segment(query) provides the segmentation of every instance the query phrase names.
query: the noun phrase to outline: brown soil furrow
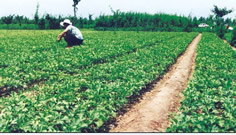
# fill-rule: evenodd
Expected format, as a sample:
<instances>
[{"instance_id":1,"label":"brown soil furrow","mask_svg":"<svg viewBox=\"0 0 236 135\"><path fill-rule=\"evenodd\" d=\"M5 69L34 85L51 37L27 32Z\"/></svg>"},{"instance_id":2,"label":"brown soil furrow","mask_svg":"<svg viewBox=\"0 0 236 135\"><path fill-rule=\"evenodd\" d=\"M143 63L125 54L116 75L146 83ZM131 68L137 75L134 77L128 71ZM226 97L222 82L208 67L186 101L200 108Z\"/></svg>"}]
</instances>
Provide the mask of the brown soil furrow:
<instances>
[{"instance_id":1,"label":"brown soil furrow","mask_svg":"<svg viewBox=\"0 0 236 135\"><path fill-rule=\"evenodd\" d=\"M10 95L13 91L18 93L20 89L22 91L29 90L35 86L38 85L43 85L44 81L48 80L46 79L41 79L39 80L31 80L33 81L28 84L27 85L26 87L20 86L16 88L17 87L12 87L4 86L0 87L0 98L2 97L6 97ZM0 79L2 79L1 77L0 75Z\"/></svg>"},{"instance_id":2,"label":"brown soil furrow","mask_svg":"<svg viewBox=\"0 0 236 135\"><path fill-rule=\"evenodd\" d=\"M139 103L135 104L128 112L118 118L117 119L117 126L111 129L109 132L165 132L166 128L171 124L168 119L171 112L176 112L180 105L181 94L180 92L185 89L194 67L196 53L196 49L197 45L201 38L201 34L199 34L192 42L188 47L184 54L178 58L176 63L171 67L169 72L158 82L150 92L145 93L145 94Z\"/></svg>"}]
</instances>

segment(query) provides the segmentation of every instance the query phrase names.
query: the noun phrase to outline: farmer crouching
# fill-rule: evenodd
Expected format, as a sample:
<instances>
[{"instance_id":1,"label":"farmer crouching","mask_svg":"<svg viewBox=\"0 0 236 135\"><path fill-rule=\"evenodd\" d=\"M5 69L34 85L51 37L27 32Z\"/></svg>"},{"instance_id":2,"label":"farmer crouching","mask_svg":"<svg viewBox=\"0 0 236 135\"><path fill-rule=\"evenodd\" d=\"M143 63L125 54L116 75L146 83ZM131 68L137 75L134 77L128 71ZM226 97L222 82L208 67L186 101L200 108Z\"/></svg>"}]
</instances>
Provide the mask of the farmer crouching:
<instances>
[{"instance_id":1,"label":"farmer crouching","mask_svg":"<svg viewBox=\"0 0 236 135\"><path fill-rule=\"evenodd\" d=\"M64 37L64 38L67 43L67 48L71 48L73 46L77 45L81 45L83 42L83 38L82 34L79 29L71 25L73 24L69 21L71 20L65 19L64 21L59 24L65 29L62 33L58 35L58 41L61 41L61 38Z\"/></svg>"}]
</instances>

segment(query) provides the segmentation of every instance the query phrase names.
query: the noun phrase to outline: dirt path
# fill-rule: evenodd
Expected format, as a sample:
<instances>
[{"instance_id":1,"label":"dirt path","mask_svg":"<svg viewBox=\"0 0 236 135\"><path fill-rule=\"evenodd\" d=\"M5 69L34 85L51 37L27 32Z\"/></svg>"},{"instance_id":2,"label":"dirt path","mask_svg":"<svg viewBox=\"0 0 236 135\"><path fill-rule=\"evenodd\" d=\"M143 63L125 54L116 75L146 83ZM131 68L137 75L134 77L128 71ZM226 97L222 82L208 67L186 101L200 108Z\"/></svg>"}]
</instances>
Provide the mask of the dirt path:
<instances>
[{"instance_id":1,"label":"dirt path","mask_svg":"<svg viewBox=\"0 0 236 135\"><path fill-rule=\"evenodd\" d=\"M236 47L233 47L231 46L233 50L236 50Z\"/></svg>"},{"instance_id":2,"label":"dirt path","mask_svg":"<svg viewBox=\"0 0 236 135\"><path fill-rule=\"evenodd\" d=\"M171 67L169 72L165 75L163 79L158 82L154 87L154 89L149 92L145 93L145 94L139 103L135 104L128 112L118 118L117 119L117 126L111 129L109 132L165 132L166 128L170 125L168 118L169 118L169 113L172 112L177 111L180 105L180 100L181 96L179 96L181 91L185 88L193 70L194 66L195 58L196 54L195 53L197 45L201 38L201 34L199 34L192 42L188 47L184 54L178 58L177 62Z\"/></svg>"}]
</instances>

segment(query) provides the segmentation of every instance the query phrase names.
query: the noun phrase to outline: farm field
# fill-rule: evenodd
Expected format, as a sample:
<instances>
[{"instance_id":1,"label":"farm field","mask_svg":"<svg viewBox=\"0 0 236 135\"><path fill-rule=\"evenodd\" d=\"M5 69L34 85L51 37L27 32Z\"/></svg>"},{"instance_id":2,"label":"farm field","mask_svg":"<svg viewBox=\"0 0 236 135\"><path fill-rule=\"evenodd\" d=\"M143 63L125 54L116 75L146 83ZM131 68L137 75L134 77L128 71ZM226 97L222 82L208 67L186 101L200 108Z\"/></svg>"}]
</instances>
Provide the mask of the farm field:
<instances>
[{"instance_id":1,"label":"farm field","mask_svg":"<svg viewBox=\"0 0 236 135\"><path fill-rule=\"evenodd\" d=\"M209 33L204 33L200 42L197 49L196 65L193 77L190 81L187 89L183 92L185 98L181 104L180 113L173 119L171 127L166 132L235 132L235 126L236 120L235 118L236 102L235 98L236 94L236 52L226 43L219 39L216 35Z\"/></svg>"},{"instance_id":2,"label":"farm field","mask_svg":"<svg viewBox=\"0 0 236 135\"><path fill-rule=\"evenodd\" d=\"M0 67L3 67L1 76L7 81L0 81L0 86L4 87L8 91L9 91L21 88L26 88L28 84L33 84L41 81L46 80L52 75L56 75L61 72L67 74L75 74L82 69L101 63L105 63L115 59L117 57L125 55L137 51L137 49L141 49L150 46L163 40L169 39L173 38L176 34L175 33L169 34L153 34L151 33L135 34L135 32L128 34L124 32L123 33L115 34L108 32L103 33L93 32L86 35L89 40L87 41L86 45L78 48L73 48L71 51L65 50L65 43L56 43L55 39L58 33L43 31L30 33L27 31L12 31L11 37L4 36L2 40L11 43L2 42L1 50L1 60ZM3 35L6 34L3 30ZM181 34L177 35L181 37ZM33 34L35 36L30 36Z\"/></svg>"},{"instance_id":3,"label":"farm field","mask_svg":"<svg viewBox=\"0 0 236 135\"><path fill-rule=\"evenodd\" d=\"M55 41L60 31L28 31L18 30L7 31L1 30L0 37L0 106L0 132L102 132L107 130L105 125L110 119L115 118L124 105L129 101L132 96L137 95L151 83L155 80L162 77L167 71L169 66L175 63L176 59L184 52L188 45L199 33L169 32L110 32L82 31L85 39L84 45L71 48L72 49L65 49L66 45L64 41L59 43ZM166 131L171 132L221 132L228 131L235 132L234 124L235 120L235 84L236 73L235 69L235 51L225 44L213 34L205 33L197 49L196 66L194 76L184 94L186 99L182 102L181 113L174 121L174 124ZM206 102L201 98L208 99ZM206 123L199 123L199 120ZM210 123L213 126L207 127Z\"/></svg>"}]
</instances>

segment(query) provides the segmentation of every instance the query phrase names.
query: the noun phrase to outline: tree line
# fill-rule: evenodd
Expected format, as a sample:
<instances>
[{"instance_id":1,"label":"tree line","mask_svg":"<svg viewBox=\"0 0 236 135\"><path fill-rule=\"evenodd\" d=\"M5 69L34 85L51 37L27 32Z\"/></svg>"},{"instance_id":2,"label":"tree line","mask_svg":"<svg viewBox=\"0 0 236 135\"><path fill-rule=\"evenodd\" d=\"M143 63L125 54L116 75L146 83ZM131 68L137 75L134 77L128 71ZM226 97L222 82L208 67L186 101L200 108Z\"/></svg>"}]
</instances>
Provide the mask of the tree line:
<instances>
[{"instance_id":1,"label":"tree line","mask_svg":"<svg viewBox=\"0 0 236 135\"><path fill-rule=\"evenodd\" d=\"M205 23L210 26L214 26L216 22L216 18L212 15L206 18L202 17L198 18L189 16L188 17L175 15L171 15L162 13L152 14L145 13L129 12L120 12L119 10L115 11L114 10L112 15L101 15L94 19L92 14L87 17L78 17L70 16L64 17L60 15L59 16L55 16L48 14L46 14L40 17L36 13L33 19L28 18L24 16L16 15L3 16L0 19L0 28L11 29L22 29L26 28L31 29L60 29L59 23L66 18L71 20L76 27L83 28L93 28L97 30L128 30L151 31L193 31L197 29L200 23ZM220 21L224 24L235 25L236 23L236 19L233 20L229 18ZM4 25L5 23L5 27L1 27Z\"/></svg>"},{"instance_id":2,"label":"tree line","mask_svg":"<svg viewBox=\"0 0 236 135\"><path fill-rule=\"evenodd\" d=\"M122 12L118 10L114 11L111 7L112 15L106 15L102 14L94 19L93 14L89 14L88 17L76 17L76 12L77 8L78 0L74 0L74 16L69 16L65 17L60 15L56 16L51 15L47 13L40 17L38 13L39 8L39 4L37 4L35 15L32 19L25 17L26 16L14 15L4 16L0 18L0 29L60 29L60 22L66 19L70 19L74 25L80 28L91 28L97 30L121 30L144 31L183 31L187 32L194 31L213 31L216 29L220 29L217 31L222 31L225 24L227 24L230 26L236 26L236 20L231 18L223 19L223 15L224 16L232 12L232 10L228 10L225 8L221 9L216 6L212 10L213 15L211 15L208 17L200 17L200 18L188 16L173 15L162 13L150 14L146 13L130 12ZM198 24L205 23L211 27L205 28L198 28Z\"/></svg>"},{"instance_id":3,"label":"tree line","mask_svg":"<svg viewBox=\"0 0 236 135\"><path fill-rule=\"evenodd\" d=\"M89 14L88 17L76 17L77 6L80 0L73 0L74 4L72 5L74 9L74 16L66 16L57 15L59 16L51 15L47 13L40 17L38 13L39 8L39 4L37 4L36 10L34 18L30 19L25 16L21 15L12 15L4 16L0 18L0 29L60 29L60 22L66 19L70 19L75 26L82 28L92 29L105 31L106 30L114 30L137 31L165 31L188 32L195 31L202 32L206 31L211 32L215 32L220 38L224 39L224 34L230 30L225 29L230 26L236 26L236 19L229 18L225 19L223 17L228 14L232 13L233 11L232 9L220 8L215 5L213 9L211 10L213 14L208 17L200 17L200 18L189 16L174 15L162 13L150 14L146 13L132 12L122 12L119 10L114 10L110 7L113 15L108 15L102 14L99 16L94 18L92 14ZM210 25L206 28L201 28L197 27L202 23ZM236 34L232 34L234 35L234 41L235 43ZM236 27L233 32L236 33Z\"/></svg>"}]
</instances>

